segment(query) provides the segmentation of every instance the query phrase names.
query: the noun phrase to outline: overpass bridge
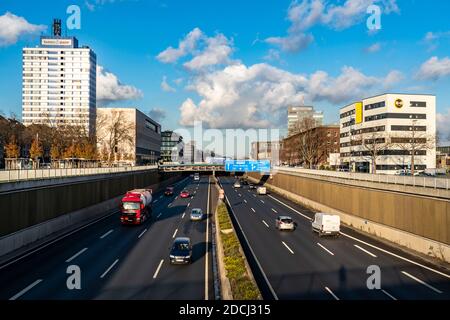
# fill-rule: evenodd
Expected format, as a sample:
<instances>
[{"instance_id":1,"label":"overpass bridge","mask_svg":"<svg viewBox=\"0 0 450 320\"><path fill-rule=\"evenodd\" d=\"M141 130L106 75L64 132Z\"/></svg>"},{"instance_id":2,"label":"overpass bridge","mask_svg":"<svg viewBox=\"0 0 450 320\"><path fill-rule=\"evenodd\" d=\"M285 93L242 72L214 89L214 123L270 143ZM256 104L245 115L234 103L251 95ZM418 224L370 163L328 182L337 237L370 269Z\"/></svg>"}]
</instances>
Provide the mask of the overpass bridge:
<instances>
[{"instance_id":1,"label":"overpass bridge","mask_svg":"<svg viewBox=\"0 0 450 320\"><path fill-rule=\"evenodd\" d=\"M225 171L225 167L224 165L214 164L207 164L204 163L200 164L168 164L158 165L158 170L164 172L213 172L211 173L218 172L223 172Z\"/></svg>"}]
</instances>

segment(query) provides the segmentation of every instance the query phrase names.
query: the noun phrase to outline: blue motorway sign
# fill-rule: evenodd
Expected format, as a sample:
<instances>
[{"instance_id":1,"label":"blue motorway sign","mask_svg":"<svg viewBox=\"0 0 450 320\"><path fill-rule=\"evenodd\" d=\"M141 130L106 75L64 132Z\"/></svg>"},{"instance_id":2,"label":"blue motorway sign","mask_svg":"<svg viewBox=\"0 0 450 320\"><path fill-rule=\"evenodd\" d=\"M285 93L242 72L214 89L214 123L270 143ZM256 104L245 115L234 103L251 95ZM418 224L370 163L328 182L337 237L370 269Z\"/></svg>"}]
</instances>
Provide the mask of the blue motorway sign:
<instances>
[{"instance_id":1,"label":"blue motorway sign","mask_svg":"<svg viewBox=\"0 0 450 320\"><path fill-rule=\"evenodd\" d=\"M226 160L225 163L225 171L230 172L270 172L270 160Z\"/></svg>"}]
</instances>

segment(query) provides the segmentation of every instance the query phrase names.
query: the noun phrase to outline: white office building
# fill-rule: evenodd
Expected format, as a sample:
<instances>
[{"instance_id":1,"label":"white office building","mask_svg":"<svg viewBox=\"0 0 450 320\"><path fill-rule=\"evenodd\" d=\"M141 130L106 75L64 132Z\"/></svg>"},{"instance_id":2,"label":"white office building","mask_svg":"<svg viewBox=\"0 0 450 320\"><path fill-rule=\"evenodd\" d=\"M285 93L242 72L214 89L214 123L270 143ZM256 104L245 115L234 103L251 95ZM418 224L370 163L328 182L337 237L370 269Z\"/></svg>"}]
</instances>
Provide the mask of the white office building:
<instances>
[{"instance_id":1,"label":"white office building","mask_svg":"<svg viewBox=\"0 0 450 320\"><path fill-rule=\"evenodd\" d=\"M436 167L436 97L432 95L406 94L399 94L391 93L367 98L344 107L340 109L340 158L341 166L346 166L351 171L393 174L401 170L411 170L413 161L415 171Z\"/></svg>"},{"instance_id":2,"label":"white office building","mask_svg":"<svg viewBox=\"0 0 450 320\"><path fill-rule=\"evenodd\" d=\"M313 106L288 106L288 136L294 135L299 132L299 126L304 118L310 118L314 120L316 126L322 126L323 122L324 115L322 111L315 111Z\"/></svg>"},{"instance_id":3,"label":"white office building","mask_svg":"<svg viewBox=\"0 0 450 320\"><path fill-rule=\"evenodd\" d=\"M86 134L95 135L96 91L96 54L88 47L79 47L76 37L61 37L61 28L60 21L55 20L53 27L53 35L40 37L40 46L23 48L23 90L22 117L24 125L37 124L47 124L51 126L70 125L80 126L86 130Z\"/></svg>"}]
</instances>

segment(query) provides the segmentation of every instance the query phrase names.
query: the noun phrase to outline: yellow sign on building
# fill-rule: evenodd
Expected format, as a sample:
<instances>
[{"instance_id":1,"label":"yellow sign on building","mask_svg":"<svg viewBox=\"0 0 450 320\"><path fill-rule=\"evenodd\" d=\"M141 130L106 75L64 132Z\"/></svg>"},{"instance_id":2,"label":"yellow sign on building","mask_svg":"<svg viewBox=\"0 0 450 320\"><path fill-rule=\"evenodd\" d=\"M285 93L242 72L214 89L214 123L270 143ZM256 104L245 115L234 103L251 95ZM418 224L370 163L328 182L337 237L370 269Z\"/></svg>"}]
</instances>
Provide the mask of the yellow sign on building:
<instances>
[{"instance_id":1,"label":"yellow sign on building","mask_svg":"<svg viewBox=\"0 0 450 320\"><path fill-rule=\"evenodd\" d=\"M355 103L355 123L358 124L359 124L363 122L363 104L362 102L359 102Z\"/></svg>"}]
</instances>

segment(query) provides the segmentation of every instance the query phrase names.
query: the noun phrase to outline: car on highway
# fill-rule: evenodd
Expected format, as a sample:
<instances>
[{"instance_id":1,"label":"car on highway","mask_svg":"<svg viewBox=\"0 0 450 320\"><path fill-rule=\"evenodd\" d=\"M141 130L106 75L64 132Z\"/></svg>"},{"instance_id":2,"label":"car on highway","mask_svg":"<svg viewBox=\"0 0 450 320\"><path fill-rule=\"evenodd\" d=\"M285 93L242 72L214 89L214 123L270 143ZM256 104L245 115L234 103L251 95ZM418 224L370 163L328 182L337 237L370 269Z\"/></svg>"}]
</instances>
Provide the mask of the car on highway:
<instances>
[{"instance_id":1,"label":"car on highway","mask_svg":"<svg viewBox=\"0 0 450 320\"><path fill-rule=\"evenodd\" d=\"M167 187L164 193L167 196L172 196L174 193L174 187L170 186L168 187Z\"/></svg>"},{"instance_id":2,"label":"car on highway","mask_svg":"<svg viewBox=\"0 0 450 320\"><path fill-rule=\"evenodd\" d=\"M339 236L340 232L340 216L331 214L323 213L316 213L312 222L312 231L318 233L319 237L323 235L332 235Z\"/></svg>"},{"instance_id":3,"label":"car on highway","mask_svg":"<svg viewBox=\"0 0 450 320\"><path fill-rule=\"evenodd\" d=\"M192 247L190 238L186 237L177 237L174 241L169 254L170 263L173 264L187 264L191 263L192 259Z\"/></svg>"},{"instance_id":4,"label":"car on highway","mask_svg":"<svg viewBox=\"0 0 450 320\"><path fill-rule=\"evenodd\" d=\"M235 188L241 188L241 183L238 181L236 181L233 186Z\"/></svg>"},{"instance_id":5,"label":"car on highway","mask_svg":"<svg viewBox=\"0 0 450 320\"><path fill-rule=\"evenodd\" d=\"M287 216L278 216L275 221L275 227L279 230L281 231L286 230L294 231L296 228L296 224L291 217Z\"/></svg>"},{"instance_id":6,"label":"car on highway","mask_svg":"<svg viewBox=\"0 0 450 320\"><path fill-rule=\"evenodd\" d=\"M189 191L185 190L183 190L182 192L181 190L180 197L183 198L188 198L190 195Z\"/></svg>"},{"instance_id":7,"label":"car on highway","mask_svg":"<svg viewBox=\"0 0 450 320\"><path fill-rule=\"evenodd\" d=\"M245 185L249 185L248 181L246 180L241 180L241 184L245 186Z\"/></svg>"},{"instance_id":8,"label":"car on highway","mask_svg":"<svg viewBox=\"0 0 450 320\"><path fill-rule=\"evenodd\" d=\"M249 183L249 189L256 189L256 185L252 183Z\"/></svg>"},{"instance_id":9,"label":"car on highway","mask_svg":"<svg viewBox=\"0 0 450 320\"><path fill-rule=\"evenodd\" d=\"M197 173L195 174L194 175L194 181L199 181L200 179L200 177L198 173Z\"/></svg>"},{"instance_id":10,"label":"car on highway","mask_svg":"<svg viewBox=\"0 0 450 320\"><path fill-rule=\"evenodd\" d=\"M267 190L266 187L261 186L257 188L257 194L260 195L265 195L267 194Z\"/></svg>"},{"instance_id":11,"label":"car on highway","mask_svg":"<svg viewBox=\"0 0 450 320\"><path fill-rule=\"evenodd\" d=\"M201 221L203 218L203 213L201 209L199 208L194 208L191 210L190 219L192 221Z\"/></svg>"}]
</instances>

